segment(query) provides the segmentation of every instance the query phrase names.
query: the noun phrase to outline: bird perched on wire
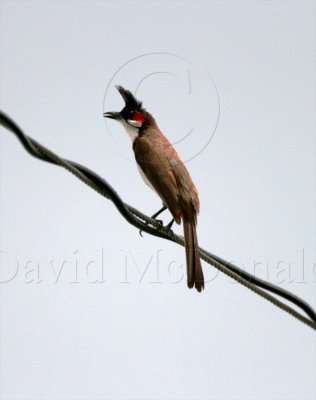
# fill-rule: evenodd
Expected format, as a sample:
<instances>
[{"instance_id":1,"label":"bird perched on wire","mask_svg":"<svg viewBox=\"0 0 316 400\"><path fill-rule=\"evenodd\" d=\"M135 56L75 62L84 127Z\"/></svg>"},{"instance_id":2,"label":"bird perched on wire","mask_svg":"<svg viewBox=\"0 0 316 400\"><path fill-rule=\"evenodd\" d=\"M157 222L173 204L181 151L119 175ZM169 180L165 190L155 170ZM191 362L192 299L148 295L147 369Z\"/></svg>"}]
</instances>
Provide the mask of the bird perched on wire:
<instances>
[{"instance_id":1,"label":"bird perched on wire","mask_svg":"<svg viewBox=\"0 0 316 400\"><path fill-rule=\"evenodd\" d=\"M204 279L201 265L196 228L199 209L199 199L197 190L183 162L170 142L160 130L153 116L143 107L141 102L129 91L120 86L116 86L125 103L124 108L119 112L105 112L104 117L114 119L122 124L132 141L135 157L140 174L147 185L158 194L163 203L163 208L153 215L154 219L167 207L174 218L169 225L170 228L174 220L179 225L183 220L187 271L187 283L189 288L196 288L200 293L204 288Z\"/></svg>"}]
</instances>

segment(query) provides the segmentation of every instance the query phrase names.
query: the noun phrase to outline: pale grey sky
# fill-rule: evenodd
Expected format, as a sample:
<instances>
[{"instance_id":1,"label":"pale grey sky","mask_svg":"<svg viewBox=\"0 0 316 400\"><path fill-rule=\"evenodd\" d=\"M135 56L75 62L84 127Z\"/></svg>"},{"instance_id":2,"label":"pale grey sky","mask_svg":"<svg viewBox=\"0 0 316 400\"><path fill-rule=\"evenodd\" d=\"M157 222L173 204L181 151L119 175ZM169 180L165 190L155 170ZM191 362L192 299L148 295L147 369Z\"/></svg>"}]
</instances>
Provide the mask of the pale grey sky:
<instances>
[{"instance_id":1,"label":"pale grey sky","mask_svg":"<svg viewBox=\"0 0 316 400\"><path fill-rule=\"evenodd\" d=\"M103 110L119 110L123 103L113 85L121 84L134 91L155 116L159 124L184 159L193 158L187 165L200 193L201 207L198 229L199 242L205 248L297 294L315 307L315 176L315 3L311 1L273 2L206 2L1 1L1 109L13 117L28 134L60 155L88 166L106 178L127 202L150 214L160 208L160 200L144 185L137 172L129 139L121 127L109 121L107 130L102 116ZM112 205L63 170L31 158L9 132L1 129L1 276L0 331L1 357L0 399L11 399L314 399L316 386L315 339L313 331L203 263L207 284L203 294L187 289L183 276L185 256L182 247L145 235L142 239L134 228L126 224Z\"/></svg>"}]
</instances>

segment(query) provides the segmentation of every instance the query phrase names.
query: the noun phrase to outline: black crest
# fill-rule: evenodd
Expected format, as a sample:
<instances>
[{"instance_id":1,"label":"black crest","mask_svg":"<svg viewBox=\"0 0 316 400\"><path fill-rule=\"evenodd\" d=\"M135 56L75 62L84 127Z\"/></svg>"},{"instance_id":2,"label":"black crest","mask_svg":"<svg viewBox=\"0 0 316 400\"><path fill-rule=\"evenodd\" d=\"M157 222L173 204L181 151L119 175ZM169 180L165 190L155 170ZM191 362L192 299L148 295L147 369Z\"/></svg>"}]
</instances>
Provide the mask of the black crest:
<instances>
[{"instance_id":1,"label":"black crest","mask_svg":"<svg viewBox=\"0 0 316 400\"><path fill-rule=\"evenodd\" d=\"M121 86L120 85L116 85L116 88L119 92L123 98L126 106L129 109L133 109L140 110L142 107L142 102L136 99L136 98L130 91L125 89Z\"/></svg>"}]
</instances>

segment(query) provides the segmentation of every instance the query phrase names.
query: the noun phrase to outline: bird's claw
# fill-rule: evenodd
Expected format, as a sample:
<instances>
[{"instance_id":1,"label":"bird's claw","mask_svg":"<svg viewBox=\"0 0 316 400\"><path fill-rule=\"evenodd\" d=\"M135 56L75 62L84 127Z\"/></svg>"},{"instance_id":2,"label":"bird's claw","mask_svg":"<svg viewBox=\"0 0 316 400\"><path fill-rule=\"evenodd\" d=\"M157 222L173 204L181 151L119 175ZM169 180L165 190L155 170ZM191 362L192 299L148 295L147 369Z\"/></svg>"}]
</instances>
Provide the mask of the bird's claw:
<instances>
[{"instance_id":1,"label":"bird's claw","mask_svg":"<svg viewBox=\"0 0 316 400\"><path fill-rule=\"evenodd\" d=\"M161 220L156 219L155 221L160 225L159 228L156 228L159 229L162 227L163 227L163 221Z\"/></svg>"},{"instance_id":2,"label":"bird's claw","mask_svg":"<svg viewBox=\"0 0 316 400\"><path fill-rule=\"evenodd\" d=\"M155 220L160 226L157 228L155 229L160 230L162 227L163 229L163 221L158 219L155 219ZM142 232L143 232L142 228L139 232L140 236L143 237ZM148 225L147 221L145 224L146 225Z\"/></svg>"}]
</instances>

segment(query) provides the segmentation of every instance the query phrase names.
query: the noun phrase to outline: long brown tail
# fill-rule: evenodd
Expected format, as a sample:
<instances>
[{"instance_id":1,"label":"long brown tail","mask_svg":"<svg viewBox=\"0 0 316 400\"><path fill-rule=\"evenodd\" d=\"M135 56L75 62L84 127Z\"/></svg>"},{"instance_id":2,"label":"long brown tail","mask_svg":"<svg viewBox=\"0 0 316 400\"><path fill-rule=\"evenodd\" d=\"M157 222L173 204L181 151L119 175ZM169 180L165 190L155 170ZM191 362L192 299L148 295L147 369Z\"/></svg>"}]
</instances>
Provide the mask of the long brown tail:
<instances>
[{"instance_id":1,"label":"long brown tail","mask_svg":"<svg viewBox=\"0 0 316 400\"><path fill-rule=\"evenodd\" d=\"M201 292L204 288L204 278L200 260L198 248L199 248L196 230L196 223L195 218L188 219L184 218L183 222L184 228L184 235L186 256L187 272L187 284L189 288L193 288L194 285L198 292Z\"/></svg>"}]
</instances>

